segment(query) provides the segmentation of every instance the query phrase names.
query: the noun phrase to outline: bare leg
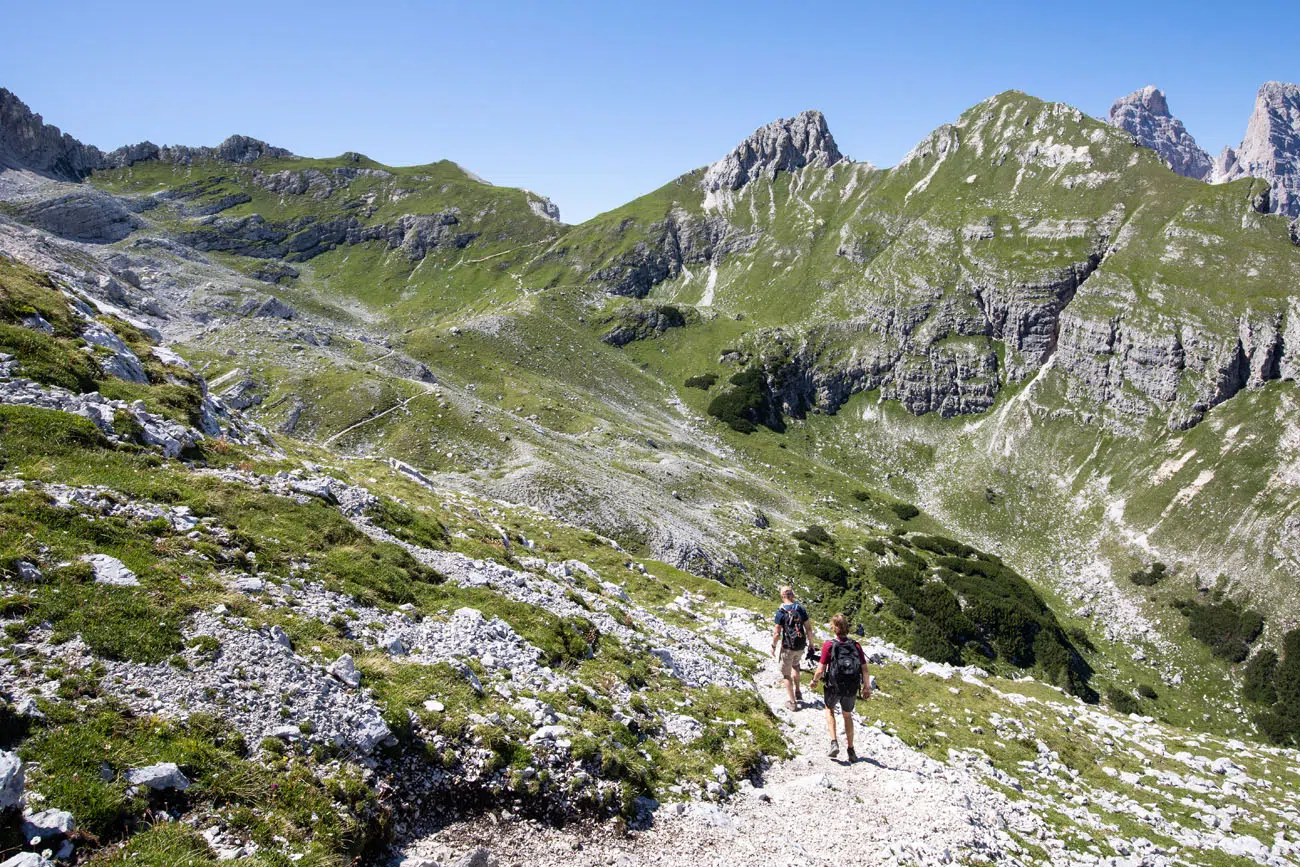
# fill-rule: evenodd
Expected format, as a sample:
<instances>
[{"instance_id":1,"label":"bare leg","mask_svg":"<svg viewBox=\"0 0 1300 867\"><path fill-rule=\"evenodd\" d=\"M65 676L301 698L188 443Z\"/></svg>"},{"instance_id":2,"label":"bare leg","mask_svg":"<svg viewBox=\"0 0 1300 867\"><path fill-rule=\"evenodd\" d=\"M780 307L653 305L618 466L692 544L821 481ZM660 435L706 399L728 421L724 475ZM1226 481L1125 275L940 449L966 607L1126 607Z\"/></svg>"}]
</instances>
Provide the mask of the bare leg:
<instances>
[{"instance_id":1,"label":"bare leg","mask_svg":"<svg viewBox=\"0 0 1300 867\"><path fill-rule=\"evenodd\" d=\"M793 686L791 692L791 700L797 700L801 693L800 678L800 669L796 667L793 673Z\"/></svg>"},{"instance_id":2,"label":"bare leg","mask_svg":"<svg viewBox=\"0 0 1300 867\"><path fill-rule=\"evenodd\" d=\"M789 703L793 705L795 701L795 684L796 682L794 678L785 678L784 681Z\"/></svg>"},{"instance_id":3,"label":"bare leg","mask_svg":"<svg viewBox=\"0 0 1300 867\"><path fill-rule=\"evenodd\" d=\"M847 750L853 750L854 746L854 725L852 713L848 711L844 711L842 715L844 723L844 727L846 734Z\"/></svg>"},{"instance_id":4,"label":"bare leg","mask_svg":"<svg viewBox=\"0 0 1300 867\"><path fill-rule=\"evenodd\" d=\"M837 735L834 709L828 705L825 709L825 714L829 736L832 741L837 740Z\"/></svg>"}]
</instances>

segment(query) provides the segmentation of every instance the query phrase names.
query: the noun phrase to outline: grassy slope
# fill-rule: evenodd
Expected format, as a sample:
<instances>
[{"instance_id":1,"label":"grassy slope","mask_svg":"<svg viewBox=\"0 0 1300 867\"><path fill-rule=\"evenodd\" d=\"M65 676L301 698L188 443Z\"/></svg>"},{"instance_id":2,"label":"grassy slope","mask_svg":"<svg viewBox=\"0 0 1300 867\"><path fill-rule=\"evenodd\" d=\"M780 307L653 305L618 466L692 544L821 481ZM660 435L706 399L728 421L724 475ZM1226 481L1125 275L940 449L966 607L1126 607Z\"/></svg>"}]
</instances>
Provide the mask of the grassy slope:
<instances>
[{"instance_id":1,"label":"grassy slope","mask_svg":"<svg viewBox=\"0 0 1300 867\"><path fill-rule=\"evenodd\" d=\"M755 249L720 261L714 302L697 324L618 351L598 342L606 320L628 302L595 298L585 288L587 273L653 239L667 215L705 218L695 172L550 241L520 216L457 260L431 259L413 270L374 244L336 250L306 264L298 293L324 301L356 302L393 332L414 326L401 347L432 365L447 385L447 407L420 398L338 442L344 448L399 456L426 468L467 472L479 485L507 477L565 442L583 449L618 434L601 453L614 469L640 472L652 456L618 443L673 431L656 407L674 397L701 414L711 394L679 386L688 375L728 371L716 358L727 347L762 349L777 326L796 336L819 333L826 324L883 310L906 313L919 300L972 317L971 281L1033 282L1087 258L1103 233L1117 246L1071 307L1083 316L1166 322L1172 310L1219 330L1242 312L1277 310L1295 274L1292 251L1279 252L1281 222L1249 214L1250 182L1213 188L1178 178L1116 131L1066 108L1009 92L973 108L953 128L941 128L902 165L886 172L853 165L807 170L743 189L721 211L740 233L762 232ZM842 502L852 488L871 488L875 502L863 525L890 526L889 495L922 501L944 519L1002 553L1046 589L1054 586L1063 546L1096 547L1117 575L1153 553L1108 538L1096 542L1086 531L1105 510L1104 496L1075 509L1077 498L1112 483L1136 516L1162 514L1190 469L1141 494L1133 487L1175 447L1163 437L1144 453L1091 428L1048 422L1043 414L1067 401L1054 372L1034 389L1038 412L1012 401L1022 388L1010 382L982 428L884 411L866 425L857 409L831 419L812 418L783 438L763 432L748 438L716 434L756 478L738 497L708 449L692 453L703 465L677 485L726 519L744 541L746 504L781 508L791 528L817 516L819 498ZM336 369L309 354L303 363L258 368L277 388L265 418L276 421L288 394L308 395L303 434L323 439L413 396L415 388L361 365ZM341 193L325 200L272 196L237 178L196 178L194 169L149 166L96 178L115 191L137 193L201 180L208 198L242 189L254 197L225 215L261 213L272 219L336 213ZM1215 516L1244 501L1266 522L1282 518L1260 491L1288 504L1285 491L1263 477L1229 489L1225 469L1222 490L1205 489L1205 511L1175 509L1148 539L1178 546L1234 543ZM472 202L487 194L505 197L516 214L522 193L477 186L448 164L397 170L395 180L365 180L353 193L381 191L398 182L425 186L413 197L384 204L372 219ZM744 582L758 587L780 578L789 543L738 541L746 552ZM879 335L830 332L819 335L827 362L879 349ZM699 300L706 275L698 268L655 288L654 299L686 304ZM1038 460L1069 467L1066 493L1050 495L1024 476ZM1199 242L1203 257L1163 260L1158 254L1181 231L1223 239ZM952 346L951 323L938 317L919 332L936 346ZM278 161L267 169L334 168L344 161ZM992 239L963 241L963 228L994 226ZM998 510L980 505L987 487L1007 494ZM1012 448L993 468L970 455ZM1064 148L1053 154L1027 150L1031 139ZM1236 554L1237 575L1262 562ZM472 408L499 407L484 426ZM1256 450L1247 460L1261 467L1276 459ZM1007 439L1008 425L1029 431ZM488 328L473 325L490 309Z\"/></svg>"}]
</instances>

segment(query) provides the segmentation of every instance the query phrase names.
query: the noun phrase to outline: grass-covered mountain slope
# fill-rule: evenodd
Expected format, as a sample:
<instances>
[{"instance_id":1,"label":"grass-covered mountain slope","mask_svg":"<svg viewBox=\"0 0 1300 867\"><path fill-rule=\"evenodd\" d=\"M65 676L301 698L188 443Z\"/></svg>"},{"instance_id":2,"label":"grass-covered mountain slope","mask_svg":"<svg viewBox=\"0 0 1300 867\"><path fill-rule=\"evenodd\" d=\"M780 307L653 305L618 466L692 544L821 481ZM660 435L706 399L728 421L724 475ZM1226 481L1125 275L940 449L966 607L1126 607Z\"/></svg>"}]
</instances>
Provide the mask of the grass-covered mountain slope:
<instances>
[{"instance_id":1,"label":"grass-covered mountain slope","mask_svg":"<svg viewBox=\"0 0 1300 867\"><path fill-rule=\"evenodd\" d=\"M1249 741L1251 779L1297 737L1295 576L1291 305L1300 259L1281 218L1263 214L1255 180L1210 187L1178 176L1122 133L1066 107L1008 92L973 108L890 170L844 161L817 112L763 127L722 160L580 226L565 226L541 196L487 184L449 162L397 169L357 156L306 160L247 138L238 148L128 150L78 183L20 161L0 174L0 562L5 584L7 744L27 767L27 806L70 811L83 829L73 857L239 856L263 863L340 863L414 841L454 814L475 824L487 806L544 820L636 815L648 801L726 800L804 746L752 679L775 585L792 582L820 620L841 610L865 627L893 684L876 707L891 750L965 768L965 743L937 753L912 701L955 671L996 688L945 693L972 730L1034 725L1028 694L1059 704L1035 754L1091 776L1068 794L1109 804L1110 817L1063 813L1038 829L962 843L1020 863L1047 863L1065 849L1112 857L1156 841L1167 863L1213 863L1224 852L1289 859L1293 838L1275 836L1290 778L1267 796L1240 798L1211 780L1187 791L1215 799L1155 818L1133 811L1143 778L1094 774L1109 744L1067 748L1070 714L1149 740L1206 742L1208 763ZM990 759L964 792L1008 816L1027 789L991 796L1030 756L1000 737L970 742ZM173 761L191 786L151 789L141 768ZM1191 819L1232 807L1243 828L1202 831ZM203 834L153 823L164 806ZM940 839L914 828L918 853Z\"/></svg>"}]
</instances>

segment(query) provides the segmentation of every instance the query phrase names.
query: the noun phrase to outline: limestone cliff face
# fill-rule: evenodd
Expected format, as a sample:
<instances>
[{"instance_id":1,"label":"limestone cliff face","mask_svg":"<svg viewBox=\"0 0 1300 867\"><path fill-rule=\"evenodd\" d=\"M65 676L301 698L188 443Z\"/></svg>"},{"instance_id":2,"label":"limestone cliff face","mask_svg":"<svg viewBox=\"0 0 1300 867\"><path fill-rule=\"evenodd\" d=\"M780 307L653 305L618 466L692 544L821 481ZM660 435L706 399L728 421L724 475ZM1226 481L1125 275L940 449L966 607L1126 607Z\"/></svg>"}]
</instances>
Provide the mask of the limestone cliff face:
<instances>
[{"instance_id":1,"label":"limestone cliff face","mask_svg":"<svg viewBox=\"0 0 1300 867\"><path fill-rule=\"evenodd\" d=\"M1148 86L1116 101L1109 110L1108 123L1129 133L1143 146L1156 151L1168 166L1178 174L1204 181L1211 174L1213 167L1209 156L1186 130L1181 121L1171 115L1164 93L1152 85Z\"/></svg>"},{"instance_id":2,"label":"limestone cliff face","mask_svg":"<svg viewBox=\"0 0 1300 867\"><path fill-rule=\"evenodd\" d=\"M843 159L820 111L804 111L793 118L781 119L758 129L723 158L707 168L701 184L707 192L734 191L759 178L772 178L780 171L791 172L808 165L832 166Z\"/></svg>"},{"instance_id":3,"label":"limestone cliff face","mask_svg":"<svg viewBox=\"0 0 1300 867\"><path fill-rule=\"evenodd\" d=\"M389 249L402 251L410 261L419 261L436 249L463 249L477 237L477 233L460 231L458 212L454 210L434 214L404 215L389 223L366 226L353 216L324 220L307 217L284 223L273 223L256 214L240 218L209 217L198 227L180 233L179 238L185 244L201 251L219 251L257 258L304 262L338 246L354 245L368 241L383 241Z\"/></svg>"},{"instance_id":4,"label":"limestone cliff face","mask_svg":"<svg viewBox=\"0 0 1300 867\"><path fill-rule=\"evenodd\" d=\"M1270 182L1269 208L1272 212L1300 218L1300 85L1273 81L1261 85L1243 142L1236 148L1226 148L1215 161L1213 179L1219 183L1245 177L1256 177Z\"/></svg>"},{"instance_id":5,"label":"limestone cliff face","mask_svg":"<svg viewBox=\"0 0 1300 867\"><path fill-rule=\"evenodd\" d=\"M105 155L97 148L85 145L56 127L45 123L40 115L34 113L10 91L0 88L0 169L25 169L62 180L77 180L104 165Z\"/></svg>"},{"instance_id":6,"label":"limestone cliff face","mask_svg":"<svg viewBox=\"0 0 1300 867\"><path fill-rule=\"evenodd\" d=\"M645 297L655 285L679 275L686 266L717 261L732 253L748 250L756 243L759 234L742 232L720 216L703 217L678 209L668 214L665 219L650 226L648 239L637 242L631 250L618 256L592 273L587 280L610 294L638 298Z\"/></svg>"}]
</instances>

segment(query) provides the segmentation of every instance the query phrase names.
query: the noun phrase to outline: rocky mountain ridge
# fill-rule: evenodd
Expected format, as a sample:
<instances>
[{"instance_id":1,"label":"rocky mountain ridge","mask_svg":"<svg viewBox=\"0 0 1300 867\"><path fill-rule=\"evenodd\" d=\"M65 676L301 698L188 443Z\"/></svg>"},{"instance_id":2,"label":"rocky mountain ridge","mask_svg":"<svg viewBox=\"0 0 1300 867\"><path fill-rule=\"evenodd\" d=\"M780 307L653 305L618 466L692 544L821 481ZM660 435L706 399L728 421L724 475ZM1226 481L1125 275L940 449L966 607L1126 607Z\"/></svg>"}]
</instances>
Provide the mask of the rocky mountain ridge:
<instances>
[{"instance_id":1,"label":"rocky mountain ridge","mask_svg":"<svg viewBox=\"0 0 1300 867\"><path fill-rule=\"evenodd\" d=\"M1227 146L1214 159L1201 149L1179 120L1171 115L1163 92L1151 85L1118 100L1111 107L1107 118L1110 124L1132 134L1138 143L1157 152L1174 171L1188 177L1213 183L1223 183L1248 177L1266 180L1270 186L1268 198L1264 200L1265 210L1300 220L1300 86L1271 80L1260 86L1242 143L1235 147Z\"/></svg>"},{"instance_id":2,"label":"rocky mountain ridge","mask_svg":"<svg viewBox=\"0 0 1300 867\"><path fill-rule=\"evenodd\" d=\"M285 158L293 156L289 151L246 136L233 135L215 147L159 146L147 141L122 147L107 153L92 145L87 145L47 123L10 91L0 87L0 169L26 169L62 181L79 181L94 171L125 167L146 161L162 161L187 165L197 160L213 160L244 165L265 158Z\"/></svg>"}]
</instances>

